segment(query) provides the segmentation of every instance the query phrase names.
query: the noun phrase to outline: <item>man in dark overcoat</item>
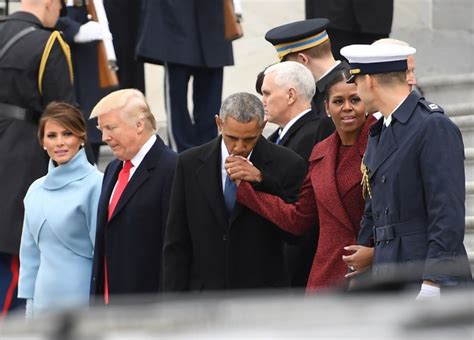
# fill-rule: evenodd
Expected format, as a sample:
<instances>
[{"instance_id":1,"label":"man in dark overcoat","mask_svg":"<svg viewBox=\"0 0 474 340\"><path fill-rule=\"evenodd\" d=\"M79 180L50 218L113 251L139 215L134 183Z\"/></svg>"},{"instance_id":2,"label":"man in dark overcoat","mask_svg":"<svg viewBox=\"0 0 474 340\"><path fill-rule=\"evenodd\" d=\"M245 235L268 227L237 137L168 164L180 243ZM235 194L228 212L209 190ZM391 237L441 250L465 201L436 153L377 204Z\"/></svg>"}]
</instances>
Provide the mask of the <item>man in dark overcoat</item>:
<instances>
[{"instance_id":1,"label":"man in dark overcoat","mask_svg":"<svg viewBox=\"0 0 474 340\"><path fill-rule=\"evenodd\" d=\"M225 99L216 122L222 135L207 144L186 151L179 155L177 168L173 187L164 248L164 290L169 291L199 291L279 287L288 286L289 282L283 258L283 239L289 236L269 221L257 215L247 208L235 202L236 186L225 167L226 162L235 157L240 157L256 167L257 171L251 175L260 177L259 188L289 200L295 200L306 168L305 163L302 158L292 151L269 142L261 136L264 125L264 112L262 104L256 96L246 93L236 93ZM229 171L235 175L244 168Z\"/></svg>"},{"instance_id":2,"label":"man in dark overcoat","mask_svg":"<svg viewBox=\"0 0 474 340\"><path fill-rule=\"evenodd\" d=\"M111 149L117 159L113 160L105 170L101 195L99 201L97 226L91 285L92 300L98 303L116 303L119 295L150 294L160 292L162 287L162 248L171 190L177 155L165 145L159 137L155 136L156 122L142 93L135 89L126 89L113 92L104 98L94 107L91 117L97 117L103 140Z\"/></svg>"},{"instance_id":3,"label":"man in dark overcoat","mask_svg":"<svg viewBox=\"0 0 474 340\"><path fill-rule=\"evenodd\" d=\"M359 244L368 245L373 238L374 246L373 274L376 279L391 280L407 279L422 285L417 299L440 296L440 290L472 279L469 264L463 242L465 231L465 206L464 147L460 130L444 113L439 106L425 100L406 83L407 57L417 51L412 47L393 45L350 45L340 51L349 60L358 92L369 112L381 111L383 117L371 129L367 148L363 161L364 181L367 197L366 207L361 225ZM400 276L409 274L408 278ZM350 268L356 271L361 268Z\"/></svg>"},{"instance_id":4,"label":"man in dark overcoat","mask_svg":"<svg viewBox=\"0 0 474 340\"><path fill-rule=\"evenodd\" d=\"M393 15L393 0L306 0L305 5L306 19L319 18L328 18L331 22L327 30L331 40L333 54L337 59L341 59L340 49L345 46L352 44L370 44L379 39L388 37L391 31Z\"/></svg>"},{"instance_id":5,"label":"man in dark overcoat","mask_svg":"<svg viewBox=\"0 0 474 340\"><path fill-rule=\"evenodd\" d=\"M315 92L315 83L311 71L300 63L288 61L273 65L266 69L262 87L262 99L268 121L279 125L278 129L268 137L270 141L289 148L297 153L307 162L313 148L317 143L330 135L333 130L333 124L325 117L319 117L311 107L311 101ZM318 240L318 227L316 223L296 244L285 244L285 254L292 287L305 287L309 276Z\"/></svg>"},{"instance_id":6,"label":"man in dark overcoat","mask_svg":"<svg viewBox=\"0 0 474 340\"><path fill-rule=\"evenodd\" d=\"M179 152L212 140L218 134L214 122L214 115L218 113L221 102L223 79L223 67L234 64L233 58L232 43L225 39L223 9L224 2L220 0L143 0L143 25L137 48L137 54L140 60L151 63L165 65L165 95L168 118L169 145ZM188 110L188 83L192 77L193 107L192 115Z\"/></svg>"},{"instance_id":7,"label":"man in dark overcoat","mask_svg":"<svg viewBox=\"0 0 474 340\"><path fill-rule=\"evenodd\" d=\"M23 220L23 199L30 184L36 179L46 174L48 156L41 148L37 137L38 121L46 105L53 100L75 103L72 68L70 61L69 48L58 32L52 30L58 19L63 0L22 0L21 10L0 21L0 194L0 300L4 313L16 304L16 294L19 247Z\"/></svg>"}]
</instances>

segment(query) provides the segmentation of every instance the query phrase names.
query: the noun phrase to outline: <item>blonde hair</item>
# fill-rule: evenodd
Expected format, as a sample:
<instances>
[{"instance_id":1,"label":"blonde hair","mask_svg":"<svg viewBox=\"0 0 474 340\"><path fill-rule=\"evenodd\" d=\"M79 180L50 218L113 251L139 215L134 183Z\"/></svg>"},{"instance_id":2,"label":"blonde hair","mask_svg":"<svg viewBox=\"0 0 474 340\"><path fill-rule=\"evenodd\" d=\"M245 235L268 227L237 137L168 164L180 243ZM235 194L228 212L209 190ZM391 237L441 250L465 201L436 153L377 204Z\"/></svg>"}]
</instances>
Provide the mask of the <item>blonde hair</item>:
<instances>
[{"instance_id":1,"label":"blonde hair","mask_svg":"<svg viewBox=\"0 0 474 340\"><path fill-rule=\"evenodd\" d=\"M93 109L90 118L94 118L99 116L102 114L114 111L119 111L126 120L133 124L139 119L144 118L146 128L152 131L156 131L156 120L150 109L145 97L143 93L136 89L123 89L112 92L100 100Z\"/></svg>"}]
</instances>

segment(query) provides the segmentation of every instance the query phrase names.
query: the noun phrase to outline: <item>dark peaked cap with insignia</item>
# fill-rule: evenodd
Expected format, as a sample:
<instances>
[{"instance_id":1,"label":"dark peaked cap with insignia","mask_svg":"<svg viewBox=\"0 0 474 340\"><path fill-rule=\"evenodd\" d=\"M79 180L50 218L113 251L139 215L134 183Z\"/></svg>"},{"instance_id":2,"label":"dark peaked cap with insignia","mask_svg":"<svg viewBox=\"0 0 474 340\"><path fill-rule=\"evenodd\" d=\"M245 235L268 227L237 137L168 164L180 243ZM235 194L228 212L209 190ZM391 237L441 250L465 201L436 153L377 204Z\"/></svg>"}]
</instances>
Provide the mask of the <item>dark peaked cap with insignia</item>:
<instances>
[{"instance_id":1,"label":"dark peaked cap with insignia","mask_svg":"<svg viewBox=\"0 0 474 340\"><path fill-rule=\"evenodd\" d=\"M339 52L350 62L350 72L352 76L350 80L351 82L353 80L353 76L365 74L375 74L406 71L407 69L407 57L416 53L416 49L408 46L382 44L374 45L355 44L343 47Z\"/></svg>"},{"instance_id":2,"label":"dark peaked cap with insignia","mask_svg":"<svg viewBox=\"0 0 474 340\"><path fill-rule=\"evenodd\" d=\"M326 29L331 21L325 18L318 18L295 22L276 27L268 31L265 36L265 39L275 46L280 60L290 53L296 52L308 49L321 44L329 39Z\"/></svg>"}]
</instances>

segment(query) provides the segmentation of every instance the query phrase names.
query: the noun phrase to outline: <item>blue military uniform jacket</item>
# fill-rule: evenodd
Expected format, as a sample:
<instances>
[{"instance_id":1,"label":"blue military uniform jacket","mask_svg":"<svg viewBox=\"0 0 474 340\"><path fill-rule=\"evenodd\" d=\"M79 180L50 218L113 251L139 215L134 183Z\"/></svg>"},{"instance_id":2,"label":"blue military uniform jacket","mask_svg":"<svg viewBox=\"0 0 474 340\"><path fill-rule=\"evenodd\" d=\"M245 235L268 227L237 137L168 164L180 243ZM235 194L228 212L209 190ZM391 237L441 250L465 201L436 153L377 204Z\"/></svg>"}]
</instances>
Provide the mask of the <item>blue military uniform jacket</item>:
<instances>
[{"instance_id":1,"label":"blue military uniform jacket","mask_svg":"<svg viewBox=\"0 0 474 340\"><path fill-rule=\"evenodd\" d=\"M392 114L392 123L382 131L383 118L372 127L364 160L367 169L371 198L367 199L359 241L362 245L369 243L369 238L373 235L375 246L373 270L376 278L390 277L397 280L402 273L411 275L410 281L431 280L442 285L454 285L463 280L470 279L471 275L463 240L465 231L465 195L464 150L461 133L457 126L445 115L440 107L426 101L413 91ZM394 264L403 264L402 268Z\"/></svg>"}]
</instances>

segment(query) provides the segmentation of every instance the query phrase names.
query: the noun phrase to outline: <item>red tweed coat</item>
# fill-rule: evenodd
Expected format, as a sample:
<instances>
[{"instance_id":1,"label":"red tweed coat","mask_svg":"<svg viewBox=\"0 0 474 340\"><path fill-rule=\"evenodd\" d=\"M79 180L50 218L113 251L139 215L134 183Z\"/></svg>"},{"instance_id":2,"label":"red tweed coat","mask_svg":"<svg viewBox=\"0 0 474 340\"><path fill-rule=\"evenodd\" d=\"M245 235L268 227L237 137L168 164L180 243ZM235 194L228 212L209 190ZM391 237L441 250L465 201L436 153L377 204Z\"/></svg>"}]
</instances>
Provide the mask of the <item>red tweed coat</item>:
<instances>
[{"instance_id":1,"label":"red tweed coat","mask_svg":"<svg viewBox=\"0 0 474 340\"><path fill-rule=\"evenodd\" d=\"M342 260L342 255L346 254L343 247L356 243L364 207L364 201L362 197L360 164L367 144L369 127L375 121L371 116L366 122L356 143L346 151L344 164L338 166L337 161L340 139L336 132L315 146L309 159L310 163L308 174L303 185L300 190L298 202L294 204L288 204L279 198L262 192L256 192L248 182L242 182L238 189L237 200L283 229L297 235L302 234L314 225L314 220L319 217L320 233L318 246L307 285L308 292L324 288L340 285L345 282L344 276L347 272L347 267Z\"/></svg>"}]
</instances>

